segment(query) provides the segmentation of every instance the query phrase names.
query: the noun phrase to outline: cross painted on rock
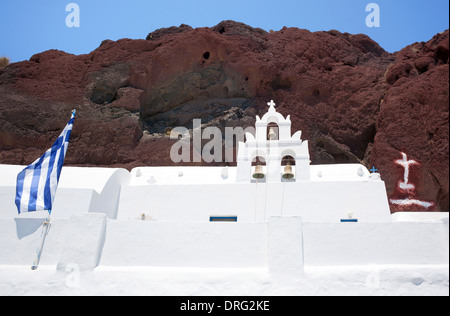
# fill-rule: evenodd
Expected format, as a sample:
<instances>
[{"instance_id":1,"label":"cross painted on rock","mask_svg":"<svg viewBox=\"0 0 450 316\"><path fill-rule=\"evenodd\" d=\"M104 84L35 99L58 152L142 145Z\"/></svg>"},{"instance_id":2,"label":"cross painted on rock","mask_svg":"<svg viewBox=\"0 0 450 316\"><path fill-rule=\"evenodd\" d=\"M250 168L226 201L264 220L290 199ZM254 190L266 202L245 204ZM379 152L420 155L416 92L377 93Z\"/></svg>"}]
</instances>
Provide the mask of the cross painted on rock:
<instances>
[{"instance_id":1,"label":"cross painted on rock","mask_svg":"<svg viewBox=\"0 0 450 316\"><path fill-rule=\"evenodd\" d=\"M414 189L415 191L415 185L409 182L409 173L411 165L420 165L417 161L410 159L408 161L406 153L401 152L403 158L393 161L397 164L400 165L404 168L403 181L399 181L397 186L399 190L402 194L406 194L406 197L402 199L390 199L390 203L393 204L404 207L416 206L422 207L428 210L429 209L435 206L434 202L419 200L414 198L415 194Z\"/></svg>"},{"instance_id":2,"label":"cross painted on rock","mask_svg":"<svg viewBox=\"0 0 450 316\"><path fill-rule=\"evenodd\" d=\"M377 170L374 166L369 170L373 173L375 173L379 170L378 169Z\"/></svg>"},{"instance_id":3,"label":"cross painted on rock","mask_svg":"<svg viewBox=\"0 0 450 316\"><path fill-rule=\"evenodd\" d=\"M406 154L402 152L402 159L397 160L394 162L400 165L404 168L404 180L403 182L399 182L399 187L403 190L410 190L415 188L414 184L408 183L409 179L409 171L410 165L416 165L417 163L416 161L411 159L409 161Z\"/></svg>"}]
</instances>

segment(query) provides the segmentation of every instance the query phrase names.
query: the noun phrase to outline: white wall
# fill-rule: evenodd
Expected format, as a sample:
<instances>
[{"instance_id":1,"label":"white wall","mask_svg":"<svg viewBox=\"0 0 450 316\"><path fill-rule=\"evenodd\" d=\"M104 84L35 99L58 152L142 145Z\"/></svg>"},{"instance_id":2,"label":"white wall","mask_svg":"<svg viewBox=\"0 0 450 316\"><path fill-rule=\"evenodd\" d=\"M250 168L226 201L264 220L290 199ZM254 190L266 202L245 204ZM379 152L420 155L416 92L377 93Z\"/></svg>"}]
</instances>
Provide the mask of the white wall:
<instances>
[{"instance_id":1,"label":"white wall","mask_svg":"<svg viewBox=\"0 0 450 316\"><path fill-rule=\"evenodd\" d=\"M100 264L108 266L149 266L172 267L267 267L267 224L263 223L185 222L117 221L108 221L104 248Z\"/></svg>"},{"instance_id":2,"label":"white wall","mask_svg":"<svg viewBox=\"0 0 450 316\"><path fill-rule=\"evenodd\" d=\"M378 264L449 264L449 226L448 219L435 222L408 222L372 223L303 223L303 237L305 265L355 265Z\"/></svg>"},{"instance_id":3,"label":"white wall","mask_svg":"<svg viewBox=\"0 0 450 316\"><path fill-rule=\"evenodd\" d=\"M4 217L7 218L12 218L18 214L17 208L15 204L16 186L17 177L18 173L24 169L24 166L6 165L0 165L0 218Z\"/></svg>"},{"instance_id":4,"label":"white wall","mask_svg":"<svg viewBox=\"0 0 450 316\"><path fill-rule=\"evenodd\" d=\"M5 265L27 265L31 266L35 257L36 250L39 245L42 228L41 228L44 218L27 219L23 220L19 219L15 220L11 218L0 218L0 264ZM56 264L56 259L52 257L50 261L46 257L42 262ZM52 253L51 240L46 249L46 253Z\"/></svg>"},{"instance_id":5,"label":"white wall","mask_svg":"<svg viewBox=\"0 0 450 316\"><path fill-rule=\"evenodd\" d=\"M208 222L210 216L221 216L238 215L238 221L255 221L255 208L254 203L256 186L252 186L247 184L233 184L229 185L211 184L193 184L191 185L155 185L122 187L118 215L118 219L137 219L143 213L155 220L162 221L199 221Z\"/></svg>"},{"instance_id":6,"label":"white wall","mask_svg":"<svg viewBox=\"0 0 450 316\"><path fill-rule=\"evenodd\" d=\"M195 222L173 222L106 220L106 214L80 213L69 219L54 219L47 237L41 259L41 265L49 265L63 269L73 262L83 269L94 269L97 265L108 266L200 267L252 267L267 268L274 274L292 274L301 272L303 266L318 266L392 264L449 265L449 224L448 217L441 220L424 222L358 223L305 223L298 217L271 217L268 222L251 223ZM0 265L31 265L40 241L43 218L27 218L19 217L15 219L0 219Z\"/></svg>"},{"instance_id":7,"label":"white wall","mask_svg":"<svg viewBox=\"0 0 450 316\"><path fill-rule=\"evenodd\" d=\"M13 186L0 186L0 218L12 218L18 214L17 208L15 204L15 199L16 189L15 185Z\"/></svg>"},{"instance_id":8,"label":"white wall","mask_svg":"<svg viewBox=\"0 0 450 316\"><path fill-rule=\"evenodd\" d=\"M52 218L56 219L63 218L70 218L72 214L84 212L89 212L92 198L95 191L91 189L73 188L58 188L53 205ZM16 186L4 186L0 188L0 218L12 218L19 216L15 202Z\"/></svg>"},{"instance_id":9,"label":"white wall","mask_svg":"<svg viewBox=\"0 0 450 316\"><path fill-rule=\"evenodd\" d=\"M93 195L97 193L92 189L75 188L59 187L55 196L53 208L51 216L54 219L58 219L62 218L69 219L73 214L80 213L84 213L89 212L91 203Z\"/></svg>"},{"instance_id":10,"label":"white wall","mask_svg":"<svg viewBox=\"0 0 450 316\"><path fill-rule=\"evenodd\" d=\"M391 220L390 211L385 190L384 183L379 181L353 182L342 181L322 182L298 183L297 185L289 185L292 183L285 183L284 193L278 193L284 195L282 216L294 215L298 215L302 216L304 222L339 222L341 219L346 218L349 212L353 212L353 217L358 219L359 222L383 222ZM278 201L274 198L273 203L273 209L275 209ZM276 192L273 188L270 192Z\"/></svg>"},{"instance_id":11,"label":"white wall","mask_svg":"<svg viewBox=\"0 0 450 316\"><path fill-rule=\"evenodd\" d=\"M121 186L129 183L130 175L128 171L124 169L102 168L76 167L63 167L57 191L55 197L52 213L52 218L56 219L61 218L70 218L73 214L89 212L104 213L110 218L117 218L118 204ZM17 209L15 204L16 184L17 174L23 170L25 166L0 165L0 217L7 218L13 218L18 215Z\"/></svg>"},{"instance_id":12,"label":"white wall","mask_svg":"<svg viewBox=\"0 0 450 316\"><path fill-rule=\"evenodd\" d=\"M105 214L84 213L74 214L70 220L67 229L68 229L61 238L65 240L64 246L59 254L57 268L64 271L72 264L76 264L80 270L90 270L99 265L105 239L105 232L107 224L107 218Z\"/></svg>"},{"instance_id":13,"label":"white wall","mask_svg":"<svg viewBox=\"0 0 450 316\"><path fill-rule=\"evenodd\" d=\"M105 214L82 213L73 215L71 219L56 219L51 221L51 227L46 237L41 259L41 266L54 266L62 270L71 264L76 264L82 270L94 269L97 265L109 266L196 267L220 267L235 268L250 267L267 268L278 273L298 271L302 268L301 247L301 230L298 231L300 219L279 218L265 223L184 222L163 222L107 220ZM31 266L41 239L43 217L29 218L19 218L13 219L0 219L0 265L18 265Z\"/></svg>"},{"instance_id":14,"label":"white wall","mask_svg":"<svg viewBox=\"0 0 450 316\"><path fill-rule=\"evenodd\" d=\"M122 187L128 184L130 177L130 175L128 171L124 169L113 169L113 172L107 174L107 181L102 187L100 191L96 191L92 199L89 209L90 212L103 213L107 215L111 219L116 219L118 215L118 209L120 196L120 192Z\"/></svg>"},{"instance_id":15,"label":"white wall","mask_svg":"<svg viewBox=\"0 0 450 316\"><path fill-rule=\"evenodd\" d=\"M234 182L236 168L227 168L228 177L223 177L224 168L201 167L173 168L139 168L141 176L136 176L138 168L130 173L125 169L64 167L61 176L52 213L52 218L70 218L72 214L87 212L105 213L110 219L137 219L143 213L157 220L194 221L208 221L210 216L238 216L238 221L265 221L271 216L301 216L305 222L338 222L350 212L361 222L379 222L391 220L384 183L380 180L370 180L366 173L362 178L357 175L357 165L349 165L342 168L351 171L347 177L340 176L336 166L321 167L322 177L315 176L314 181L285 182L239 183ZM17 212L14 202L16 176L24 166L0 166L0 172L2 176L0 183L0 217L15 217ZM340 181L349 177L353 181ZM323 181L328 177L332 181Z\"/></svg>"},{"instance_id":16,"label":"white wall","mask_svg":"<svg viewBox=\"0 0 450 316\"><path fill-rule=\"evenodd\" d=\"M210 216L225 215L238 215L238 221L262 221L267 220L269 216L301 216L305 222L338 222L350 212L361 222L382 222L391 220L384 183L380 181L351 182L339 181L332 182L296 182L272 183L234 183L216 184L162 185L128 186L122 187L118 215L118 219L136 219L143 213L157 220L194 221L208 221Z\"/></svg>"},{"instance_id":17,"label":"white wall","mask_svg":"<svg viewBox=\"0 0 450 316\"><path fill-rule=\"evenodd\" d=\"M80 213L74 215L69 219L52 219L50 228L46 236L41 258L40 264L56 266L63 269L70 263L77 264L81 270L86 269L91 269L98 265L104 240L104 230L106 227L106 218L104 214ZM14 219L0 218L0 264L7 265L20 265L31 266L36 257L36 251L41 242L42 234L42 224L45 219L45 215L42 217L17 217Z\"/></svg>"},{"instance_id":18,"label":"white wall","mask_svg":"<svg viewBox=\"0 0 450 316\"><path fill-rule=\"evenodd\" d=\"M303 227L301 217L270 217L268 224L268 236L269 270L271 274L281 276L287 276L291 278L295 276L300 272L303 271L304 262L303 243Z\"/></svg>"}]
</instances>

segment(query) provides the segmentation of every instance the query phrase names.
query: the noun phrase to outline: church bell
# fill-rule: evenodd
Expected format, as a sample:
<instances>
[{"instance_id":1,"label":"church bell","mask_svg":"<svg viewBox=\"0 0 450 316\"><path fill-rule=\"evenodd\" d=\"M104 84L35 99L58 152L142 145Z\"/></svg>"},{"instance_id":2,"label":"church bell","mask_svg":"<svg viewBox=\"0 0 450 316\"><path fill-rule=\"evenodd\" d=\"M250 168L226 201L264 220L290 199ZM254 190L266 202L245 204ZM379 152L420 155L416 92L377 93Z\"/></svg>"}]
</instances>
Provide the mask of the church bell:
<instances>
[{"instance_id":1,"label":"church bell","mask_svg":"<svg viewBox=\"0 0 450 316\"><path fill-rule=\"evenodd\" d=\"M272 140L276 138L276 134L273 128L270 128L269 131L269 135L268 133L269 140Z\"/></svg>"},{"instance_id":2,"label":"church bell","mask_svg":"<svg viewBox=\"0 0 450 316\"><path fill-rule=\"evenodd\" d=\"M293 174L291 165L289 164L287 164L284 169L284 172L282 176L285 179L290 179L294 178L294 174Z\"/></svg>"},{"instance_id":3,"label":"church bell","mask_svg":"<svg viewBox=\"0 0 450 316\"><path fill-rule=\"evenodd\" d=\"M262 166L258 164L259 165L256 165L254 173L252 175L253 178L256 179L261 179L265 177L264 173L263 172Z\"/></svg>"}]
</instances>

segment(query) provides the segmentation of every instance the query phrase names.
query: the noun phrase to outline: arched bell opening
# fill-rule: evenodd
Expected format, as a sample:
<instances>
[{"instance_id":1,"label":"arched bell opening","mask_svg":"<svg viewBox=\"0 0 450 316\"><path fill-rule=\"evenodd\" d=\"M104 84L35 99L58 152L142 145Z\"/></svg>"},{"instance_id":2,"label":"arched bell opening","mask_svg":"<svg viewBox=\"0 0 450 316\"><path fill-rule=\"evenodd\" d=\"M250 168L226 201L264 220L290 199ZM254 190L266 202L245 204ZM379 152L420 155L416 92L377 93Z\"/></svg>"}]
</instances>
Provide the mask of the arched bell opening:
<instances>
[{"instance_id":1,"label":"arched bell opening","mask_svg":"<svg viewBox=\"0 0 450 316\"><path fill-rule=\"evenodd\" d=\"M289 155L285 155L284 157L283 155L281 162L282 172L281 176L282 180L287 181L295 181L295 158Z\"/></svg>"},{"instance_id":2,"label":"arched bell opening","mask_svg":"<svg viewBox=\"0 0 450 316\"><path fill-rule=\"evenodd\" d=\"M273 122L272 122L267 125L266 134L266 139L269 140L279 140L279 127L277 123Z\"/></svg>"},{"instance_id":3,"label":"arched bell opening","mask_svg":"<svg viewBox=\"0 0 450 316\"><path fill-rule=\"evenodd\" d=\"M264 157L260 156L256 156L252 161L251 173L251 177L252 181L265 181L267 172L266 161Z\"/></svg>"}]
</instances>

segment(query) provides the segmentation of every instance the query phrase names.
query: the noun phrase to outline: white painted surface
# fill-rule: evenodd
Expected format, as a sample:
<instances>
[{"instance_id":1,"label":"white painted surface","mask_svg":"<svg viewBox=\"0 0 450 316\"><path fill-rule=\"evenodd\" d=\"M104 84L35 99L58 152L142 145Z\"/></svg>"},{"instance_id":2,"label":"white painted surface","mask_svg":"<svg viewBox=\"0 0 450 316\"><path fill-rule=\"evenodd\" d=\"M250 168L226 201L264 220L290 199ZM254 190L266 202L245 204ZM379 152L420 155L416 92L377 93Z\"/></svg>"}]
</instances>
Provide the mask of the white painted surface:
<instances>
[{"instance_id":1,"label":"white painted surface","mask_svg":"<svg viewBox=\"0 0 450 316\"><path fill-rule=\"evenodd\" d=\"M76 265L81 270L91 270L98 266L100 261L105 238L105 234L107 219L105 214L87 213L80 213L72 216L69 222L67 229L61 237L66 241L63 248L60 253L57 265L58 270L65 270L72 265Z\"/></svg>"},{"instance_id":2,"label":"white painted surface","mask_svg":"<svg viewBox=\"0 0 450 316\"><path fill-rule=\"evenodd\" d=\"M74 167L63 167L52 211L52 218L69 218L74 214L88 212L104 213L110 218L117 218L118 204L121 186L128 184L130 177L129 172L124 169L102 168ZM0 165L0 217L11 218L18 215L15 203L16 185L17 174L27 166Z\"/></svg>"},{"instance_id":3,"label":"white painted surface","mask_svg":"<svg viewBox=\"0 0 450 316\"><path fill-rule=\"evenodd\" d=\"M183 177L178 177L176 171L165 168L140 168L141 174L139 181L132 176L129 186L122 186L118 215L118 219L136 219L143 213L150 216L155 220L194 221L208 221L210 216L225 215L237 215L239 221L265 221L270 216L301 216L305 222L338 222L352 212L355 218L363 222L390 221L391 219L384 183L378 180L338 181L286 182L276 183L237 183L226 180L221 183L220 168L206 167L197 172L196 168L176 168L183 171ZM152 177L157 182L153 184L141 184ZM208 180L202 181L202 177L209 176L217 181ZM355 166L349 166L354 172L357 177ZM173 181L167 179L170 175L172 171ZM332 168L325 168L330 175ZM229 168L231 175L234 168ZM168 185L169 181L174 184Z\"/></svg>"},{"instance_id":4,"label":"white painted surface","mask_svg":"<svg viewBox=\"0 0 450 316\"><path fill-rule=\"evenodd\" d=\"M269 263L269 270L271 274L283 277L290 277L302 274L304 263L302 218L298 217L272 217L269 219L268 230L268 241Z\"/></svg>"},{"instance_id":5,"label":"white painted surface","mask_svg":"<svg viewBox=\"0 0 450 316\"><path fill-rule=\"evenodd\" d=\"M267 267L267 223L181 222L124 221L117 220L115 221L108 221L105 241L100 264L104 266L144 266L167 267L218 267L223 268Z\"/></svg>"},{"instance_id":6,"label":"white painted surface","mask_svg":"<svg viewBox=\"0 0 450 316\"><path fill-rule=\"evenodd\" d=\"M303 223L303 236L305 265L319 266L338 265L401 264L449 264L449 241L448 236L449 228L448 219L437 222L408 222L374 223Z\"/></svg>"},{"instance_id":7,"label":"white painted surface","mask_svg":"<svg viewBox=\"0 0 450 316\"><path fill-rule=\"evenodd\" d=\"M438 223L403 222L393 223L347 223L337 224L302 223L300 232L299 219L275 218L266 223L197 223L108 220L103 231L104 245L101 236L91 231L98 231L98 218L86 222L73 219L54 220L46 241L40 267L34 272L30 268L40 236L40 219L0 219L0 295L340 295L437 295L448 296L449 275L448 260L448 218ZM93 269L82 269L84 262L95 262L97 255L101 255L100 264ZM96 255L91 245L103 245ZM300 266L302 247L304 267ZM78 233L72 235L74 229L80 229ZM88 252L81 248L88 245ZM100 214L86 214L90 217Z\"/></svg>"}]
</instances>

